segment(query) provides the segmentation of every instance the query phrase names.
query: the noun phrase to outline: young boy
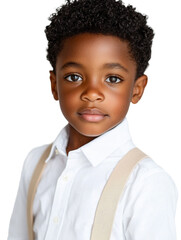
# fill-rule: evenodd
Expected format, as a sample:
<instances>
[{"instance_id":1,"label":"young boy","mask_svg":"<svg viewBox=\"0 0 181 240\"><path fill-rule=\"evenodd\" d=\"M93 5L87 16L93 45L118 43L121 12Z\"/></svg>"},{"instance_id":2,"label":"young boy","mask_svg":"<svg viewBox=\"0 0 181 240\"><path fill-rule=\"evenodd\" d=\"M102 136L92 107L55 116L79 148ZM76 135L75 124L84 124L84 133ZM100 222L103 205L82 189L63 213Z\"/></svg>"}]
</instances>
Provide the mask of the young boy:
<instances>
[{"instance_id":1,"label":"young boy","mask_svg":"<svg viewBox=\"0 0 181 240\"><path fill-rule=\"evenodd\" d=\"M48 41L47 57L54 69L50 72L51 88L54 98L59 101L61 110L68 123L61 131L53 143L35 196L33 208L34 223L33 229L36 240L89 240L96 209L102 191L111 173L116 165L123 156L135 147L131 139L126 118L130 103L136 104L141 98L147 83L147 77L144 73L151 55L151 47L154 34L152 29L147 24L147 17L139 13L131 6L124 6L121 1L109 0L82 0L68 1L50 17L51 24L47 26L45 31ZM112 228L111 240L176 240L175 222L174 222L177 198L177 190L174 183L169 175L151 159L148 157L138 163L131 173L119 202ZM10 223L8 240L28 240L28 235L26 209L27 205L27 194L30 181L35 168L47 145L33 149L28 155L23 167L18 193Z\"/></svg>"}]
</instances>

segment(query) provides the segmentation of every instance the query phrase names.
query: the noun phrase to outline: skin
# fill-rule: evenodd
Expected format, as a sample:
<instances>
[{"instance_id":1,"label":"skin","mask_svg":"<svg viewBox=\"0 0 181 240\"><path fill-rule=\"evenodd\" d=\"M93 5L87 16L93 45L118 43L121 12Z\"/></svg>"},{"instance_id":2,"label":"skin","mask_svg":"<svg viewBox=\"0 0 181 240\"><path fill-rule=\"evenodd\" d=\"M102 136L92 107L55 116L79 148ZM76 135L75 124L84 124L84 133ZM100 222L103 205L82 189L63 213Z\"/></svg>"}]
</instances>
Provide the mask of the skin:
<instances>
[{"instance_id":1,"label":"skin","mask_svg":"<svg viewBox=\"0 0 181 240\"><path fill-rule=\"evenodd\" d=\"M69 138L66 151L68 156L69 151L76 149L89 142L118 125L125 118L131 102L135 104L141 99L147 82L147 76L144 75L135 80L136 72L136 63L130 56L127 42L123 41L116 36L88 33L82 33L66 39L63 48L57 58L55 73L50 71L51 88L54 99L59 101L60 107L62 112L69 124ZM97 108L107 115L99 121L95 122L85 120L77 113L86 108ZM103 68L104 63L118 63L123 67ZM75 62L81 64L81 66L74 65L61 69L63 65L68 62Z\"/></svg>"}]
</instances>

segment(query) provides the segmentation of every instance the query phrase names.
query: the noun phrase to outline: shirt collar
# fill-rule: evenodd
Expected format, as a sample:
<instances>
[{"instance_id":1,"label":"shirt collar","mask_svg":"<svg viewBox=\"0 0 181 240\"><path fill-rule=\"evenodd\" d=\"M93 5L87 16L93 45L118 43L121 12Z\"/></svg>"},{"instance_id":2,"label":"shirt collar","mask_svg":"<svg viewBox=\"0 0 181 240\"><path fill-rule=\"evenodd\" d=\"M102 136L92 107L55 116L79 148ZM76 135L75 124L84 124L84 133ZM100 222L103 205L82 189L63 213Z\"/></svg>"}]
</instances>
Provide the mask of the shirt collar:
<instances>
[{"instance_id":1,"label":"shirt collar","mask_svg":"<svg viewBox=\"0 0 181 240\"><path fill-rule=\"evenodd\" d=\"M124 118L124 120L116 126L88 143L84 145L78 149L68 152L70 153L79 154L83 154L90 162L93 166L97 165L104 159L117 149L122 147L125 143L129 141L131 142L131 137L129 132L128 123L126 118ZM60 154L65 156L67 157L66 151L66 147L68 142L69 130L68 123L60 132L59 134L53 143L51 151L46 161L47 162L49 161L57 149Z\"/></svg>"},{"instance_id":2,"label":"shirt collar","mask_svg":"<svg viewBox=\"0 0 181 240\"><path fill-rule=\"evenodd\" d=\"M117 149L122 147L126 142L131 141L131 137L129 132L127 119L125 118L123 121L113 128L96 138L92 141L85 145L81 147L81 149L86 157L92 164L94 166L98 165L101 161L107 157ZM123 152L125 151L124 149Z\"/></svg>"},{"instance_id":3,"label":"shirt collar","mask_svg":"<svg viewBox=\"0 0 181 240\"><path fill-rule=\"evenodd\" d=\"M68 142L69 130L68 123L60 132L59 134L53 143L52 146L50 153L46 161L47 162L52 158L54 154L57 154L54 152L58 151L61 155L67 156L66 151L66 147Z\"/></svg>"}]
</instances>

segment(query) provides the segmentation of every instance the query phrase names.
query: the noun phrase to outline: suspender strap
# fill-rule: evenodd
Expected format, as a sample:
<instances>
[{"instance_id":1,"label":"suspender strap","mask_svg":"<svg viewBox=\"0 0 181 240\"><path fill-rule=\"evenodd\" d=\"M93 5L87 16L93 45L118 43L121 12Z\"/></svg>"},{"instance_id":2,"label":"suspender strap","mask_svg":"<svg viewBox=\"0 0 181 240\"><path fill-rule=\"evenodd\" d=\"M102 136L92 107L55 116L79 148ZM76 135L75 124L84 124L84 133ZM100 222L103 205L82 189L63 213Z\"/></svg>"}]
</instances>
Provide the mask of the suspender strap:
<instances>
[{"instance_id":1,"label":"suspender strap","mask_svg":"<svg viewBox=\"0 0 181 240\"><path fill-rule=\"evenodd\" d=\"M32 178L29 186L27 204L27 212L28 230L29 240L33 240L34 239L33 226L33 203L36 191L44 169L46 164L45 161L48 158L52 145L51 143L45 150L42 155L36 167L32 176Z\"/></svg>"},{"instance_id":2,"label":"suspender strap","mask_svg":"<svg viewBox=\"0 0 181 240\"><path fill-rule=\"evenodd\" d=\"M109 240L111 235L112 227L117 206L129 176L136 164L144 158L147 157L144 153L137 148L135 148L131 150L121 159L113 170L104 188L100 199L97 206L95 217L93 225L92 230L91 240Z\"/></svg>"},{"instance_id":3,"label":"suspender strap","mask_svg":"<svg viewBox=\"0 0 181 240\"><path fill-rule=\"evenodd\" d=\"M109 240L111 235L112 227L117 206L125 186L126 182L128 179L131 172L138 162L142 160L143 158L148 157L144 153L137 148L131 150L121 159L113 170L104 188L101 196L98 203L95 215L94 222L92 227L91 240ZM46 164L45 162L51 150L52 144L50 144L46 149L40 159L36 167L31 180L28 193L27 210L28 232L29 236L29 240L34 240L33 225L33 203L35 195L41 176Z\"/></svg>"}]
</instances>

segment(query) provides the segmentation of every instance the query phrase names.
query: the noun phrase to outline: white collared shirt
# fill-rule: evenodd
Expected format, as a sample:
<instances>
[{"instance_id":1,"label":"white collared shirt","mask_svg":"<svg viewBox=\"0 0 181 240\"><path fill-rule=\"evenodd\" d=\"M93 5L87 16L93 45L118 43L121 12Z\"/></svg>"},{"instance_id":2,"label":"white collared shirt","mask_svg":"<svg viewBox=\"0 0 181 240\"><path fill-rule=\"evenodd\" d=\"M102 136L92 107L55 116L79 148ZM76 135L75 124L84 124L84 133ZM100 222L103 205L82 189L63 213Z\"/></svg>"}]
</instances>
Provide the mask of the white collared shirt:
<instances>
[{"instance_id":1,"label":"white collared shirt","mask_svg":"<svg viewBox=\"0 0 181 240\"><path fill-rule=\"evenodd\" d=\"M33 210L35 219L34 224L35 240L90 240L91 230L98 201L104 186L116 164L128 151L135 147L131 139L126 118L120 124L76 150L70 151L67 157L66 148L69 134L68 125L64 127L54 142L41 180L35 197ZM110 240L176 240L175 220L175 216L178 193L174 183L170 176L150 158L145 158L135 167L128 180L122 197L118 205L114 221ZM26 212L27 193L30 180L34 169L47 145L33 149L28 155L23 166L20 183L14 208L10 222L8 240L28 240Z\"/></svg>"}]
</instances>

